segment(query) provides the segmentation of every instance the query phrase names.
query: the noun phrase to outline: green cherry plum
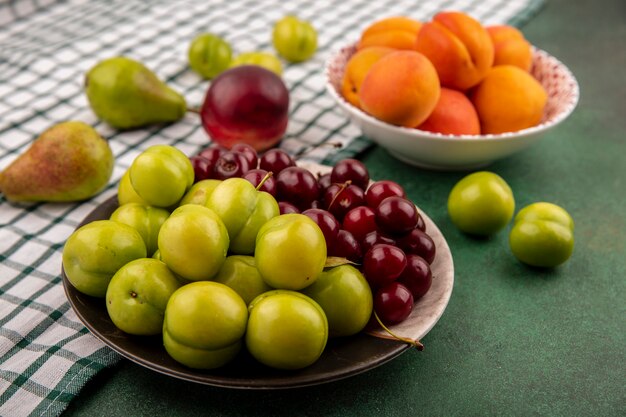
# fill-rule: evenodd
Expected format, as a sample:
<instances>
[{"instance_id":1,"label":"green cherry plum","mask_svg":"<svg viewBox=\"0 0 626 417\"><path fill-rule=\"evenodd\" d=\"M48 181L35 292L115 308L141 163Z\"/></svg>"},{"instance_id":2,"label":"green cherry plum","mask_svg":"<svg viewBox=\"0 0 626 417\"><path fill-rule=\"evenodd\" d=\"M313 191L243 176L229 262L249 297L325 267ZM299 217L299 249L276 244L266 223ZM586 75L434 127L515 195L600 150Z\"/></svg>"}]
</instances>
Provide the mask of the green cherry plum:
<instances>
[{"instance_id":1,"label":"green cherry plum","mask_svg":"<svg viewBox=\"0 0 626 417\"><path fill-rule=\"evenodd\" d=\"M180 282L162 261L149 258L141 258L130 262L119 269L109 283L106 294L106 306L109 316L116 327L127 333L137 335L156 335L162 332L165 309L170 296L180 287Z\"/></svg>"},{"instance_id":2,"label":"green cherry plum","mask_svg":"<svg viewBox=\"0 0 626 417\"><path fill-rule=\"evenodd\" d=\"M273 46L282 57L291 62L300 62L309 59L315 52L317 48L317 33L314 27L310 23L289 15L284 17L275 23L272 35Z\"/></svg>"},{"instance_id":3,"label":"green cherry plum","mask_svg":"<svg viewBox=\"0 0 626 417\"><path fill-rule=\"evenodd\" d=\"M269 220L279 215L279 207L273 196L266 192L257 191L255 187L248 180L241 178L230 178L221 182L213 191L207 202L206 206L215 212L223 222L228 231L230 242L229 250L234 254L250 255L255 251L256 238L260 228Z\"/></svg>"},{"instance_id":4,"label":"green cherry plum","mask_svg":"<svg viewBox=\"0 0 626 417\"><path fill-rule=\"evenodd\" d=\"M177 279L181 285L185 285L190 283L195 281L193 281L186 279L170 270ZM160 250L157 249L153 254L151 258L163 262L161 255Z\"/></svg>"},{"instance_id":5,"label":"green cherry plum","mask_svg":"<svg viewBox=\"0 0 626 417\"><path fill-rule=\"evenodd\" d=\"M111 220L126 224L137 230L143 238L146 245L148 255L152 255L158 248L157 243L158 234L161 226L170 214L166 209L144 205L136 203L128 203L119 207L111 214L110 219Z\"/></svg>"},{"instance_id":6,"label":"green cherry plum","mask_svg":"<svg viewBox=\"0 0 626 417\"><path fill-rule=\"evenodd\" d=\"M147 257L146 246L139 232L128 225L109 220L99 220L84 225L71 234L64 247L62 257L63 268L70 283L80 292L91 296L103 298L106 294L107 288L112 277L122 266L133 260Z\"/></svg>"},{"instance_id":7,"label":"green cherry plum","mask_svg":"<svg viewBox=\"0 0 626 417\"><path fill-rule=\"evenodd\" d=\"M281 62L275 55L267 52L246 52L238 55L231 61L230 68L245 65L255 65L263 67L275 73L281 77L283 70Z\"/></svg>"},{"instance_id":8,"label":"green cherry plum","mask_svg":"<svg viewBox=\"0 0 626 417\"><path fill-rule=\"evenodd\" d=\"M214 281L228 286L238 293L242 298L247 305L259 295L265 292L272 290L263 280L256 266L255 261L253 256L239 255L232 255L227 257L217 275L215 276Z\"/></svg>"},{"instance_id":9,"label":"green cherry plum","mask_svg":"<svg viewBox=\"0 0 626 417\"><path fill-rule=\"evenodd\" d=\"M452 222L462 231L471 235L488 236L504 228L512 219L515 207L514 197L511 188L501 177L494 173L483 171L470 174L463 178L454 186L449 195L448 202L448 213Z\"/></svg>"},{"instance_id":10,"label":"green cherry plum","mask_svg":"<svg viewBox=\"0 0 626 417\"><path fill-rule=\"evenodd\" d=\"M224 365L233 359L239 351L242 345L248 319L247 305L235 291L223 284L209 281L202 281L188 284L181 287L172 294L166 306L163 327L163 340L166 351L175 360L189 367L197 369L213 369Z\"/></svg>"},{"instance_id":11,"label":"green cherry plum","mask_svg":"<svg viewBox=\"0 0 626 417\"><path fill-rule=\"evenodd\" d=\"M228 233L221 219L211 210L204 206L189 204L180 207L173 211L169 218L162 224L158 237L158 246L161 258L172 271L186 279L193 281L208 280L213 278L217 273L225 260L229 245Z\"/></svg>"},{"instance_id":12,"label":"green cherry plum","mask_svg":"<svg viewBox=\"0 0 626 417\"><path fill-rule=\"evenodd\" d=\"M271 287L290 290L300 290L312 284L318 278L324 267L326 260L326 245L324 236L318 225L306 215L295 213L290 213L275 217L266 222L259 231L256 241L255 259L258 270L266 283Z\"/></svg>"},{"instance_id":13,"label":"green cherry plum","mask_svg":"<svg viewBox=\"0 0 626 417\"><path fill-rule=\"evenodd\" d=\"M206 79L211 79L229 67L232 55L232 48L223 38L211 33L202 33L195 37L192 41L188 50L188 58L190 67L197 73Z\"/></svg>"},{"instance_id":14,"label":"green cherry plum","mask_svg":"<svg viewBox=\"0 0 626 417\"><path fill-rule=\"evenodd\" d=\"M187 204L191 204L206 205L213 191L221 182L220 180L212 179L206 179L197 182L190 188L180 201L179 206Z\"/></svg>"},{"instance_id":15,"label":"green cherry plum","mask_svg":"<svg viewBox=\"0 0 626 417\"><path fill-rule=\"evenodd\" d=\"M314 363L322 354L328 339L328 322L322 308L311 298L301 293L287 290L273 290L260 295L253 300L248 307L249 317L245 338L246 347L255 359L270 367L281 369L301 369Z\"/></svg>"},{"instance_id":16,"label":"green cherry plum","mask_svg":"<svg viewBox=\"0 0 626 417\"><path fill-rule=\"evenodd\" d=\"M160 207L169 207L178 203L194 182L194 170L189 158L181 151L171 145L153 145L137 156L130 167L130 179L132 186L138 195L150 205Z\"/></svg>"},{"instance_id":17,"label":"green cherry plum","mask_svg":"<svg viewBox=\"0 0 626 417\"><path fill-rule=\"evenodd\" d=\"M369 284L359 270L348 264L325 270L313 284L306 288L303 292L317 302L325 312L329 326L329 333L331 337L353 335L361 331L368 324L373 308L373 296Z\"/></svg>"},{"instance_id":18,"label":"green cherry plum","mask_svg":"<svg viewBox=\"0 0 626 417\"><path fill-rule=\"evenodd\" d=\"M526 264L538 267L556 267L569 259L573 251L574 245L574 222L568 212L559 206L551 203L539 202L527 206L520 210L516 216L509 237L510 248L517 259Z\"/></svg>"},{"instance_id":19,"label":"green cherry plum","mask_svg":"<svg viewBox=\"0 0 626 417\"><path fill-rule=\"evenodd\" d=\"M138 195L132 186L130 179L130 171L126 170L121 179L118 185L118 202L119 206L129 203L136 203L146 205L150 205Z\"/></svg>"}]
</instances>

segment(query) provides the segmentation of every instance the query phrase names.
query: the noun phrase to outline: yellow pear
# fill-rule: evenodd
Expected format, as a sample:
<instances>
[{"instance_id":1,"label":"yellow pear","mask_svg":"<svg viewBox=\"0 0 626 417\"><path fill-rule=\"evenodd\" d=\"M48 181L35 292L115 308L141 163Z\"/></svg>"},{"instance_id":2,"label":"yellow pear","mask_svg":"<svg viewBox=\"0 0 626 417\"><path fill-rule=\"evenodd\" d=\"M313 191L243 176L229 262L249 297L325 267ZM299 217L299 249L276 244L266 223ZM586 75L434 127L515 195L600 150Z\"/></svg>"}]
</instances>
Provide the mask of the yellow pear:
<instances>
[{"instance_id":1,"label":"yellow pear","mask_svg":"<svg viewBox=\"0 0 626 417\"><path fill-rule=\"evenodd\" d=\"M114 156L108 144L91 126L79 121L69 121L54 125L42 133L29 148L0 173L0 191L8 200L18 202L65 202L85 200L102 191L110 179L114 164Z\"/></svg>"}]
</instances>

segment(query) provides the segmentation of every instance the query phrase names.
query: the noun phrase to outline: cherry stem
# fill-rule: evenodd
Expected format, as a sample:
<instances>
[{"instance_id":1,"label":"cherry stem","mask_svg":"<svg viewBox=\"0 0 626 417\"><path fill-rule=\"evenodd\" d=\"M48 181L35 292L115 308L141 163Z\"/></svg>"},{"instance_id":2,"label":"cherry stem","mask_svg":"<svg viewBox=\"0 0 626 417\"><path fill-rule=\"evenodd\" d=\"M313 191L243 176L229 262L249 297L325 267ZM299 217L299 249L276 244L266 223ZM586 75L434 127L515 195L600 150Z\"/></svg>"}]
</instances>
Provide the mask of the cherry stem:
<instances>
[{"instance_id":1,"label":"cherry stem","mask_svg":"<svg viewBox=\"0 0 626 417\"><path fill-rule=\"evenodd\" d=\"M340 188L337 192L333 197L333 198L329 204L327 210L331 210L330 209L336 200L339 196L352 182L351 180L348 180L342 184L337 184L341 187Z\"/></svg>"},{"instance_id":2,"label":"cherry stem","mask_svg":"<svg viewBox=\"0 0 626 417\"><path fill-rule=\"evenodd\" d=\"M309 146L305 148L293 157L297 160L301 158L316 149L320 147L323 147L330 146L335 149L339 149L343 147L342 143L338 142L325 142L323 143Z\"/></svg>"},{"instance_id":3,"label":"cherry stem","mask_svg":"<svg viewBox=\"0 0 626 417\"><path fill-rule=\"evenodd\" d=\"M269 178L273 176L273 172L271 171L269 171L263 178L257 186L256 189L258 192L263 185Z\"/></svg>"},{"instance_id":4,"label":"cherry stem","mask_svg":"<svg viewBox=\"0 0 626 417\"><path fill-rule=\"evenodd\" d=\"M381 335L377 333L371 332L367 332L369 335L385 339L401 341L411 345L421 352L424 348L424 345L418 340L400 336L397 335L384 325L375 311L374 312L374 316L379 324L390 336Z\"/></svg>"}]
</instances>

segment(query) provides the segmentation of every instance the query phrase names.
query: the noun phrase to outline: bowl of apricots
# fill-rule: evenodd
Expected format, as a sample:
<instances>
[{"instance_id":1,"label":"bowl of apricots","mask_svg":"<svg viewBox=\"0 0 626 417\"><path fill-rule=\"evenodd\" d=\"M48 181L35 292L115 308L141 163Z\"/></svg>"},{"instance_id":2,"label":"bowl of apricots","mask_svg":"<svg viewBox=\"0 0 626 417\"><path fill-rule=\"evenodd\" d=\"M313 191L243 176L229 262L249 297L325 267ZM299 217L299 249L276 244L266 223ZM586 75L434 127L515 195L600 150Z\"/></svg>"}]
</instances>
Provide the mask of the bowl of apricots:
<instances>
[{"instance_id":1,"label":"bowl of apricots","mask_svg":"<svg viewBox=\"0 0 626 417\"><path fill-rule=\"evenodd\" d=\"M483 166L527 148L568 117L576 107L579 97L578 83L569 69L556 58L530 44L520 30L508 25L485 26L464 12L444 11L434 15L430 21L422 22L403 16L388 17L374 22L364 29L359 40L334 52L326 62L327 90L352 122L362 130L363 134L404 162L423 168L445 170L469 170Z\"/></svg>"}]
</instances>

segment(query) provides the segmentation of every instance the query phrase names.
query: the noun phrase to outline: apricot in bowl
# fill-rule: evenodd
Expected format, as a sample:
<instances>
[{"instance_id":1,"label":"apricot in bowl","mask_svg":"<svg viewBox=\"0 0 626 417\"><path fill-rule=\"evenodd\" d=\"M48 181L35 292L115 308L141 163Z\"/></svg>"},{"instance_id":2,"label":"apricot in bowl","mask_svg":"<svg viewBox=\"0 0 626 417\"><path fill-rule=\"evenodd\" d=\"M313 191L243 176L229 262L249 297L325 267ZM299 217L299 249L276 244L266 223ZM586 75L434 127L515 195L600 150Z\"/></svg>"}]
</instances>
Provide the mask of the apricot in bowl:
<instances>
[{"instance_id":1,"label":"apricot in bowl","mask_svg":"<svg viewBox=\"0 0 626 417\"><path fill-rule=\"evenodd\" d=\"M548 132L561 123L573 112L579 100L579 87L576 79L569 69L555 57L540 49L533 47L531 68L529 74L545 91L545 106L537 124L517 130L502 133L462 134L448 134L436 133L416 128L396 125L380 120L346 99L342 91L345 71L350 58L359 50L356 42L338 49L330 55L326 62L325 73L327 91L347 117L371 140L388 151L393 156L406 163L424 168L440 170L468 170L485 166L495 161L512 155L525 149L539 140ZM518 73L514 70L508 70L506 76L511 72ZM489 101L489 96L481 100ZM483 95L488 96L488 91Z\"/></svg>"}]
</instances>

